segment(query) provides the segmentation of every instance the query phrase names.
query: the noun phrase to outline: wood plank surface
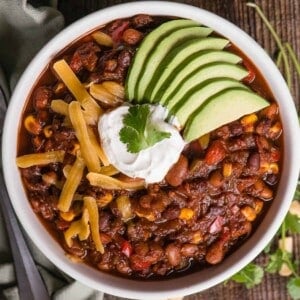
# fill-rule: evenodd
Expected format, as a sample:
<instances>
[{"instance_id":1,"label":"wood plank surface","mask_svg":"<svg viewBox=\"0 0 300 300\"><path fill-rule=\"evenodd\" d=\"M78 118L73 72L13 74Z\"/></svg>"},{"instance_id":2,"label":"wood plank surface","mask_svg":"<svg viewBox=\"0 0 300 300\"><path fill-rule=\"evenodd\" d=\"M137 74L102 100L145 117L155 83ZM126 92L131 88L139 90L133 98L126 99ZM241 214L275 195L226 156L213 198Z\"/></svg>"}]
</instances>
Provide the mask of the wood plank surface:
<instances>
[{"instance_id":1,"label":"wood plank surface","mask_svg":"<svg viewBox=\"0 0 300 300\"><path fill-rule=\"evenodd\" d=\"M211 11L227 19L237 25L244 30L251 36L274 58L278 50L273 39L261 20L252 8L246 6L246 0L187 0L175 2L185 3ZM203 292L185 297L185 300L254 300L282 300L289 299L286 289L286 279L277 275L272 275L266 274L262 283L255 288L247 290L244 286L230 282L226 285L222 284ZM261 7L283 41L290 43L296 52L298 58L300 55L300 0L257 0L256 3ZM112 0L61 0L57 2L59 10L64 14L67 25L93 11L116 4L132 1ZM296 104L299 110L299 106L300 90L299 83L294 72L293 77L291 90ZM294 244L294 253L300 260L300 237L295 235ZM262 253L255 261L262 265L266 263L266 257ZM118 298L110 295L106 295L104 300L120 300L123 298Z\"/></svg>"}]
</instances>

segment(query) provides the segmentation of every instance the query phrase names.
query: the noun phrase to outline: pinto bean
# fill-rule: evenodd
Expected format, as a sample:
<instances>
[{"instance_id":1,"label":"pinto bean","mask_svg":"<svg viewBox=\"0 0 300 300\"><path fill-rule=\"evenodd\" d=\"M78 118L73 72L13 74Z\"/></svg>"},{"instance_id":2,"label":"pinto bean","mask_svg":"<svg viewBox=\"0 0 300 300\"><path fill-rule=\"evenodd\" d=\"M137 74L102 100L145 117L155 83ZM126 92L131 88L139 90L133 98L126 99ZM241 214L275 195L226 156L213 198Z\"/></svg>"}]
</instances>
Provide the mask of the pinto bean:
<instances>
[{"instance_id":1,"label":"pinto bean","mask_svg":"<svg viewBox=\"0 0 300 300\"><path fill-rule=\"evenodd\" d=\"M120 261L119 259L116 265L116 269L122 274L130 275L132 272L132 270L129 265L129 261L125 259L121 259Z\"/></svg>"},{"instance_id":2,"label":"pinto bean","mask_svg":"<svg viewBox=\"0 0 300 300\"><path fill-rule=\"evenodd\" d=\"M185 243L181 249L181 254L186 257L192 257L196 255L198 251L198 246L194 244L191 244L187 243L186 245Z\"/></svg>"},{"instance_id":3,"label":"pinto bean","mask_svg":"<svg viewBox=\"0 0 300 300\"><path fill-rule=\"evenodd\" d=\"M178 186L182 184L186 177L188 172L188 162L187 158L183 155L180 155L179 159L175 165L170 169L165 178L168 183L173 186Z\"/></svg>"},{"instance_id":4,"label":"pinto bean","mask_svg":"<svg viewBox=\"0 0 300 300\"><path fill-rule=\"evenodd\" d=\"M166 248L166 254L168 261L172 266L176 266L180 264L181 260L180 248L174 244L169 244Z\"/></svg>"},{"instance_id":5,"label":"pinto bean","mask_svg":"<svg viewBox=\"0 0 300 300\"><path fill-rule=\"evenodd\" d=\"M225 231L220 238L209 247L207 252L205 256L205 259L208 263L212 264L216 264L222 261L225 255L226 251L226 245L229 240L230 236L229 232L227 231Z\"/></svg>"},{"instance_id":6,"label":"pinto bean","mask_svg":"<svg viewBox=\"0 0 300 300\"><path fill-rule=\"evenodd\" d=\"M141 40L143 36L143 34L139 31L135 29L129 28L125 30L122 37L124 42L130 45L134 45L138 44Z\"/></svg>"}]
</instances>

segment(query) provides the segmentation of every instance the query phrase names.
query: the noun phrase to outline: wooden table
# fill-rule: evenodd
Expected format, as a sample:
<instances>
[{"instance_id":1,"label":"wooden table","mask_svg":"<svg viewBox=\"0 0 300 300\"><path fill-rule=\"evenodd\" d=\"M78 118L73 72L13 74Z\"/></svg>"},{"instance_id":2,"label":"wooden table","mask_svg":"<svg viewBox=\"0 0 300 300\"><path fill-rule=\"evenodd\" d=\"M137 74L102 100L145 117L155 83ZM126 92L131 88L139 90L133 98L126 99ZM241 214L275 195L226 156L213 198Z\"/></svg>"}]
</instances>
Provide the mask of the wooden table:
<instances>
[{"instance_id":1,"label":"wooden table","mask_svg":"<svg viewBox=\"0 0 300 300\"><path fill-rule=\"evenodd\" d=\"M258 16L253 9L246 6L246 0L187 0L185 1L175 1L189 4L209 10L229 20L243 29L259 43L273 58L276 53L277 49L274 41ZM244 286L230 282L226 286L222 284L198 294L191 295L183 299L188 300L248 300L278 300L289 299L286 289L286 279L277 275L268 275L266 274L262 283L253 289L247 290ZM256 0L255 2L261 7L275 28L282 40L290 43L295 50L298 58L300 55L300 0ZM113 5L131 1L117 0L58 0L58 9L64 14L67 25L81 17L99 9ZM293 78L292 92L296 104L299 110L300 89L299 80L294 73ZM294 253L300 260L300 237L295 235L294 244ZM262 253L256 260L259 264L266 264L266 259ZM120 300L122 299L110 295L106 295L104 300Z\"/></svg>"}]
</instances>

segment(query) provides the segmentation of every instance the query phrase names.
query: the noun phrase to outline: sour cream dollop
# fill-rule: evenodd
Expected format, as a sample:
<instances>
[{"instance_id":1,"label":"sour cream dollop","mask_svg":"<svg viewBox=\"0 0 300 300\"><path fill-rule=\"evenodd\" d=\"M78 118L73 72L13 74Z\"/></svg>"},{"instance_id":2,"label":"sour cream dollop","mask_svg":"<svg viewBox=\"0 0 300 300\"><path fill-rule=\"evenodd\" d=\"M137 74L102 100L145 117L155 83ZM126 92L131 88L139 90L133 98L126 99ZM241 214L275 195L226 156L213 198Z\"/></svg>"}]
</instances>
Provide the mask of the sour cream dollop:
<instances>
[{"instance_id":1,"label":"sour cream dollop","mask_svg":"<svg viewBox=\"0 0 300 300\"><path fill-rule=\"evenodd\" d=\"M128 112L129 106L123 105L103 115L98 122L98 129L103 150L111 164L120 171L130 177L137 178L143 178L147 184L151 183L160 182L165 176L173 164L177 162L184 147L185 143L176 127L166 122L167 110L160 105L156 106L150 105L150 113L149 120L158 130L171 133L170 137L164 139L152 146L137 153L131 153L127 151L127 145L120 140L119 132L123 127L123 118Z\"/></svg>"}]
</instances>

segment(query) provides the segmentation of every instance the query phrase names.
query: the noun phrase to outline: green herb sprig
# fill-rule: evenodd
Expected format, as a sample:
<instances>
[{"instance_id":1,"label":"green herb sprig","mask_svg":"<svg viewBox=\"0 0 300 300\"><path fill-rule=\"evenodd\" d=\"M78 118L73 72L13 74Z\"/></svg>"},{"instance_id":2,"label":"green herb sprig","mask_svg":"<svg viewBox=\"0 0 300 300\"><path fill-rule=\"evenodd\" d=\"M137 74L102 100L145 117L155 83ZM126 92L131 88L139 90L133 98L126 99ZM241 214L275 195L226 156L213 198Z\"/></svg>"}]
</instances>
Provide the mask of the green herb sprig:
<instances>
[{"instance_id":1,"label":"green herb sprig","mask_svg":"<svg viewBox=\"0 0 300 300\"><path fill-rule=\"evenodd\" d=\"M123 123L124 127L119 131L120 139L123 143L127 145L127 150L131 153L137 153L154 145L162 140L171 136L170 132L164 132L157 129L154 124L151 123L150 116L150 106L146 104L142 105L135 105L130 107L127 114L123 117Z\"/></svg>"},{"instance_id":2,"label":"green herb sprig","mask_svg":"<svg viewBox=\"0 0 300 300\"><path fill-rule=\"evenodd\" d=\"M299 264L293 256L291 251L285 247L289 239L292 239L292 234L300 234L300 213L291 212L291 209L286 216L275 238L281 242L281 246L278 245L275 250L271 251L274 242L267 246L264 251L267 256L268 254L266 265L260 266L252 262L239 272L230 278L236 282L245 284L246 288L251 288L258 284L260 284L263 279L265 272L273 274L274 273L278 273L286 276L289 278L287 282L287 290L291 298L295 300L300 299L300 277ZM289 43L283 43L273 27L259 6L254 3L247 3L248 6L254 8L273 37L279 50L278 55L276 59L276 63L279 68L283 65L283 73L289 88L291 87L291 71L290 60L300 80L300 63L294 51ZM300 204L300 182L299 180L294 197L295 204ZM286 273L283 274L283 269Z\"/></svg>"}]
</instances>

